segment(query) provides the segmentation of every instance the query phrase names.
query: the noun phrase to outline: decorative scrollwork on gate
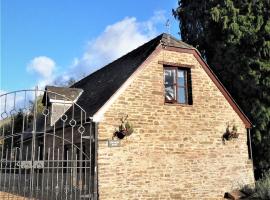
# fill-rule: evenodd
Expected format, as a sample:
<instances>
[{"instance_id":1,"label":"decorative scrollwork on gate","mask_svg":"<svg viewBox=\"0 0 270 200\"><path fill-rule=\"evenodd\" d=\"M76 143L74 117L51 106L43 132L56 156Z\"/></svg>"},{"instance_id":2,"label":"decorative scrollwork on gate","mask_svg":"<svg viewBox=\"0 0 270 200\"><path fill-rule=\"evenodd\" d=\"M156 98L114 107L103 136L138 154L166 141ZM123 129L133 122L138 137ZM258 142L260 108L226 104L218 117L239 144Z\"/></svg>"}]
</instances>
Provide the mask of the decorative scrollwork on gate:
<instances>
[{"instance_id":1,"label":"decorative scrollwork on gate","mask_svg":"<svg viewBox=\"0 0 270 200\"><path fill-rule=\"evenodd\" d=\"M26 199L39 199L43 200L58 199L80 199L88 196L91 200L94 196L94 180L95 172L93 162L95 154L95 141L89 138L95 138L95 125L89 117L83 108L76 103L77 96L81 90L73 88L67 88L47 87L46 90L21 90L0 95L0 183L0 194L6 194L8 199L11 194Z\"/></svg>"}]
</instances>

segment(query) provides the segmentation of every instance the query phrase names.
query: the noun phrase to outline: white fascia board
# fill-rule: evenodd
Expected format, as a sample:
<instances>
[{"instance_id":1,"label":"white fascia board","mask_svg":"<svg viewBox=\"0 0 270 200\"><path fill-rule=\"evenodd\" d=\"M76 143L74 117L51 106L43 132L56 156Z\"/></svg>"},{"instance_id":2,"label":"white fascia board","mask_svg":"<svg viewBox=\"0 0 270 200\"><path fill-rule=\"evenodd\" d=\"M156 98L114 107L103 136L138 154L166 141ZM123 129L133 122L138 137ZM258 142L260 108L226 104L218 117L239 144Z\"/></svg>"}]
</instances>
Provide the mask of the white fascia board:
<instances>
[{"instance_id":1,"label":"white fascia board","mask_svg":"<svg viewBox=\"0 0 270 200\"><path fill-rule=\"evenodd\" d=\"M63 104L72 104L73 102L72 101L62 100L50 99L50 103L54 103Z\"/></svg>"},{"instance_id":2,"label":"white fascia board","mask_svg":"<svg viewBox=\"0 0 270 200\"><path fill-rule=\"evenodd\" d=\"M69 104L76 103L81 95L82 95L83 91L81 91L74 101L66 100L64 100L50 99L51 104L52 103L67 104Z\"/></svg>"},{"instance_id":3,"label":"white fascia board","mask_svg":"<svg viewBox=\"0 0 270 200\"><path fill-rule=\"evenodd\" d=\"M69 102L65 101L66 102L52 102L54 106L55 105L72 105L73 104L70 100Z\"/></svg>"}]
</instances>

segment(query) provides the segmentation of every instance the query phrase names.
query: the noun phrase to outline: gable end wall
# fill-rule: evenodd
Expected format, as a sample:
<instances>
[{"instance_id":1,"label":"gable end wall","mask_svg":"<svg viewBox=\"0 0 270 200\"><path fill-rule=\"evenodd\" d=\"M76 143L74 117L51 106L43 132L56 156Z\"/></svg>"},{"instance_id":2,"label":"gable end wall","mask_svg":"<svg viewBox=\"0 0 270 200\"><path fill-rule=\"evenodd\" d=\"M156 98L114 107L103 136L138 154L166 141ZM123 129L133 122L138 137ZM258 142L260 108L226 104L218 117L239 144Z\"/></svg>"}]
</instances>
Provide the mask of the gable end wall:
<instances>
[{"instance_id":1,"label":"gable end wall","mask_svg":"<svg viewBox=\"0 0 270 200\"><path fill-rule=\"evenodd\" d=\"M192 54L161 50L134 79L130 86L117 98L104 114L103 121L99 123L98 173L99 187L99 196L101 200L106 199L222 199L224 193L245 184L254 184L252 163L248 158L247 136L245 125L219 90L212 81ZM191 70L192 83L193 105L172 105L164 104L163 67L159 62L168 62L191 65L195 66ZM134 133L129 137L121 141L121 147L109 148L106 140L111 139L114 132L120 124L120 119L128 114L129 120L134 126ZM226 129L228 122L237 125L240 134L239 138L223 143L221 138Z\"/></svg>"}]
</instances>

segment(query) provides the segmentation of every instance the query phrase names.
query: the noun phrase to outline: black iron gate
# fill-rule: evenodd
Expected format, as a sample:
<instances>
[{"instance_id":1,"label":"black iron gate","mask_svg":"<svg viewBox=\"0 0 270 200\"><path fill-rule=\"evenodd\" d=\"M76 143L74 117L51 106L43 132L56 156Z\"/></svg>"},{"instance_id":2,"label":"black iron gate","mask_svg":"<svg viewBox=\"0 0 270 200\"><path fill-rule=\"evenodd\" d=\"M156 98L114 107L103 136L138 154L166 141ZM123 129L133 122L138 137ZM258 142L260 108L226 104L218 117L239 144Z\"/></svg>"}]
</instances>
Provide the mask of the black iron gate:
<instances>
[{"instance_id":1,"label":"black iron gate","mask_svg":"<svg viewBox=\"0 0 270 200\"><path fill-rule=\"evenodd\" d=\"M39 90L25 90L17 91L0 95L1 116L0 129L0 199L42 199L46 200L61 199L97 199L96 186L96 164L95 160L96 152L96 136L95 125L90 118L87 118L86 112L72 99L54 92Z\"/></svg>"}]
</instances>

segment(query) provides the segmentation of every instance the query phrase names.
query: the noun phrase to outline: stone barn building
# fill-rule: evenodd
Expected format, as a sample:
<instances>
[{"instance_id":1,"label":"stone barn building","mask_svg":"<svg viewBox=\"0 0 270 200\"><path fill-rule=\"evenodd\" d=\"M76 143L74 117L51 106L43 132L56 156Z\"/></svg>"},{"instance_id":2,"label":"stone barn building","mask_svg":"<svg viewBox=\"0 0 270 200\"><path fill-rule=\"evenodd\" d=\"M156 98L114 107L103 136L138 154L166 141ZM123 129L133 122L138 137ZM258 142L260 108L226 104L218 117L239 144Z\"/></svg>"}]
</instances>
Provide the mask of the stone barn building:
<instances>
[{"instance_id":1,"label":"stone barn building","mask_svg":"<svg viewBox=\"0 0 270 200\"><path fill-rule=\"evenodd\" d=\"M75 100L86 112L96 125L98 139L96 160L97 186L97 192L100 200L116 199L223 199L225 193L247 184L254 184L253 168L250 145L249 132L252 124L195 48L166 34L162 34L79 81L66 90L62 88L62 93L68 93L71 88L77 88ZM52 124L63 114L59 113L51 118ZM61 92L61 88L48 87L47 90L57 90ZM57 110L57 105L61 108L61 101L57 101L56 107L52 108Z\"/></svg>"}]
</instances>

